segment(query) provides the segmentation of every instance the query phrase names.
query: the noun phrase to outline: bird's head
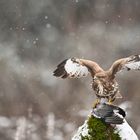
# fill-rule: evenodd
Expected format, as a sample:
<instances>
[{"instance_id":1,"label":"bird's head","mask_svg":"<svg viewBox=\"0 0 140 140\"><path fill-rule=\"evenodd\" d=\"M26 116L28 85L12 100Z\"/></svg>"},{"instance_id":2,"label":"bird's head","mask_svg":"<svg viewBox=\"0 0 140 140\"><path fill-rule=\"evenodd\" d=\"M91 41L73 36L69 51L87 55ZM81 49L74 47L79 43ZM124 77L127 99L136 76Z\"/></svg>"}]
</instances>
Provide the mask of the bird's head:
<instances>
[{"instance_id":1,"label":"bird's head","mask_svg":"<svg viewBox=\"0 0 140 140\"><path fill-rule=\"evenodd\" d=\"M82 64L82 62L80 61L81 60L74 57L72 57L71 60L73 63Z\"/></svg>"},{"instance_id":2,"label":"bird's head","mask_svg":"<svg viewBox=\"0 0 140 140\"><path fill-rule=\"evenodd\" d=\"M71 60L73 62L77 62L75 57L72 57Z\"/></svg>"}]
</instances>

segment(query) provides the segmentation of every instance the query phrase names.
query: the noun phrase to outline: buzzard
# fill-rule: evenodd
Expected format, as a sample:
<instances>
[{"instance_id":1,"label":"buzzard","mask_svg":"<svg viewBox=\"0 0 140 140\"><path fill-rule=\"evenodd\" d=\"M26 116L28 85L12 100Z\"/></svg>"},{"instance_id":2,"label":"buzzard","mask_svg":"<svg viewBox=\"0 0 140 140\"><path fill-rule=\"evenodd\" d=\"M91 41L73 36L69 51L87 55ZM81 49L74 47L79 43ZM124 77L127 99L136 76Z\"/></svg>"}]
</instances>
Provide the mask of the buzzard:
<instances>
[{"instance_id":1,"label":"buzzard","mask_svg":"<svg viewBox=\"0 0 140 140\"><path fill-rule=\"evenodd\" d=\"M122 98L122 97L119 90L118 84L115 78L117 73L120 71L127 70L127 71L132 70L140 70L140 55L132 55L132 56L116 60L108 70L104 70L95 62L90 60L75 58L70 58L63 61L58 65L56 69L53 73L54 76L64 78L62 79L69 78L79 78L87 76L89 74L90 74L93 80L92 85L93 90L94 90L97 97L96 103L100 102L101 97L102 98L106 98L107 99L109 103L111 103L117 98Z\"/></svg>"}]
</instances>

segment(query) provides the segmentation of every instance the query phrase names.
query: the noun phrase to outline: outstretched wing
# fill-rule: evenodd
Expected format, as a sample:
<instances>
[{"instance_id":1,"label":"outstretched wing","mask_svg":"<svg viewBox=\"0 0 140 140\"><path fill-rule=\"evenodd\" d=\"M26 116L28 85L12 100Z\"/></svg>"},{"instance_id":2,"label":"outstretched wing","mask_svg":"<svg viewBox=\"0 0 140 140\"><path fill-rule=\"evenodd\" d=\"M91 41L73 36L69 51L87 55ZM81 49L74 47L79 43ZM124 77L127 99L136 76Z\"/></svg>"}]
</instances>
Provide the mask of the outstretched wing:
<instances>
[{"instance_id":1,"label":"outstretched wing","mask_svg":"<svg viewBox=\"0 0 140 140\"><path fill-rule=\"evenodd\" d=\"M125 58L120 59L114 62L110 69L109 68L109 73L113 76L115 76L116 73L122 70L128 70L126 71L133 70L140 70L140 55L132 55L132 56Z\"/></svg>"},{"instance_id":2,"label":"outstretched wing","mask_svg":"<svg viewBox=\"0 0 140 140\"><path fill-rule=\"evenodd\" d=\"M53 73L54 76L64 78L70 77L71 78L77 78L84 77L88 75L90 72L92 75L92 76L98 71L102 70L101 69L98 65L98 64L92 61L83 59L71 58L69 59L67 59L63 61L58 65L56 69Z\"/></svg>"},{"instance_id":3,"label":"outstretched wing","mask_svg":"<svg viewBox=\"0 0 140 140\"><path fill-rule=\"evenodd\" d=\"M83 77L88 75L89 73L88 67L84 66L85 65L80 64L80 60L75 58L69 58L71 59L67 59L62 62L58 65L56 69L53 73L54 76L64 78L70 77L71 78L78 78Z\"/></svg>"}]
</instances>

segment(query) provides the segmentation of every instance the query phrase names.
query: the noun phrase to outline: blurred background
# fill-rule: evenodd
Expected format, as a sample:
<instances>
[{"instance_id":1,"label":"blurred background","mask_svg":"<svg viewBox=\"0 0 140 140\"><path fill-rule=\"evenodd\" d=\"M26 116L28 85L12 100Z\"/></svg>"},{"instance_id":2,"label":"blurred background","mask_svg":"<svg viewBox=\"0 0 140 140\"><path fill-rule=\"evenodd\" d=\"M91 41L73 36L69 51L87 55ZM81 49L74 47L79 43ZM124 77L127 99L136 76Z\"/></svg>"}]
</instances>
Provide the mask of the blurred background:
<instances>
[{"instance_id":1,"label":"blurred background","mask_svg":"<svg viewBox=\"0 0 140 140\"><path fill-rule=\"evenodd\" d=\"M87 116L90 112L95 96L90 86L92 79L89 77L78 79L71 79L61 80L63 79L53 77L53 71L58 63L67 58L72 57L84 58L93 60L99 63L104 69L108 69L115 60L119 58L126 57L133 54L140 54L140 0L101 0L39 0L9 0L11 1L0 0L0 140L69 140L74 134L79 126L82 125ZM117 79L120 84L120 89L124 98L115 102L116 105L121 105L127 112L127 120L134 129L136 133L140 136L140 78L140 72L134 72L130 72L120 73L117 77Z\"/></svg>"}]
</instances>

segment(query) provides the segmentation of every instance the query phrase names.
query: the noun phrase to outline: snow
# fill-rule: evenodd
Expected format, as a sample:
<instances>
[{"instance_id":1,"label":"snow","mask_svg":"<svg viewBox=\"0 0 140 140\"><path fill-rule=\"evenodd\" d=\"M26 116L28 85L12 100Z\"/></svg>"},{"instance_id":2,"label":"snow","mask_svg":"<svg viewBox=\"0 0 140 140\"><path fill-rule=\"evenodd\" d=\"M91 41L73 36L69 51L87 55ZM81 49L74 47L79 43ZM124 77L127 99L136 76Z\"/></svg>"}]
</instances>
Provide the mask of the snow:
<instances>
[{"instance_id":1,"label":"snow","mask_svg":"<svg viewBox=\"0 0 140 140\"><path fill-rule=\"evenodd\" d=\"M50 139L52 138L54 134L55 122L55 117L53 113L51 113L48 115L47 122L47 132L46 136L49 140Z\"/></svg>"},{"instance_id":2,"label":"snow","mask_svg":"<svg viewBox=\"0 0 140 140\"><path fill-rule=\"evenodd\" d=\"M48 16L45 16L45 19L48 19Z\"/></svg>"},{"instance_id":3,"label":"snow","mask_svg":"<svg viewBox=\"0 0 140 140\"><path fill-rule=\"evenodd\" d=\"M17 130L15 134L15 140L25 139L26 135L25 136L27 125L27 121L25 117L20 118L17 122Z\"/></svg>"},{"instance_id":4,"label":"snow","mask_svg":"<svg viewBox=\"0 0 140 140\"><path fill-rule=\"evenodd\" d=\"M87 121L85 121L83 125L80 127L79 128L77 132L71 140L81 140L81 135L84 136L88 135L88 128Z\"/></svg>"},{"instance_id":5,"label":"snow","mask_svg":"<svg viewBox=\"0 0 140 140\"><path fill-rule=\"evenodd\" d=\"M116 131L118 131L120 136L122 139L123 140L138 140L138 138L136 134L129 124L128 124L126 120L124 120L124 123L120 125L117 125L116 127Z\"/></svg>"},{"instance_id":6,"label":"snow","mask_svg":"<svg viewBox=\"0 0 140 140\"><path fill-rule=\"evenodd\" d=\"M46 26L46 28L51 28L51 24L47 23Z\"/></svg>"},{"instance_id":7,"label":"snow","mask_svg":"<svg viewBox=\"0 0 140 140\"><path fill-rule=\"evenodd\" d=\"M7 128L12 126L12 122L7 118L2 116L0 116L0 129L2 127L3 128Z\"/></svg>"},{"instance_id":8,"label":"snow","mask_svg":"<svg viewBox=\"0 0 140 140\"><path fill-rule=\"evenodd\" d=\"M136 134L129 124L128 124L126 120L124 118L124 123L120 125L116 125L116 133L117 131L122 139L123 140L139 140ZM86 135L88 136L88 131L87 119L84 124L80 127L79 128L77 132L71 140L81 140L81 135L83 136L87 136Z\"/></svg>"}]
</instances>

